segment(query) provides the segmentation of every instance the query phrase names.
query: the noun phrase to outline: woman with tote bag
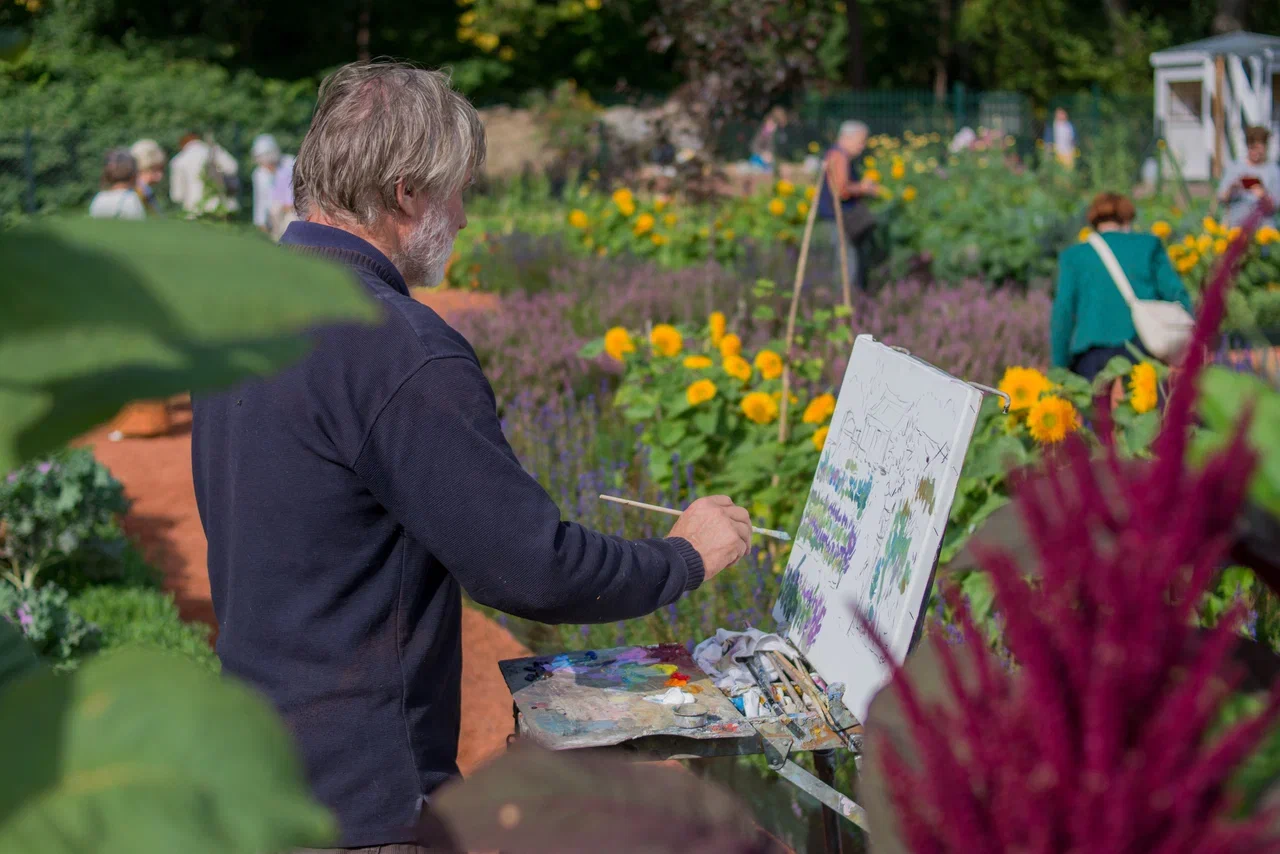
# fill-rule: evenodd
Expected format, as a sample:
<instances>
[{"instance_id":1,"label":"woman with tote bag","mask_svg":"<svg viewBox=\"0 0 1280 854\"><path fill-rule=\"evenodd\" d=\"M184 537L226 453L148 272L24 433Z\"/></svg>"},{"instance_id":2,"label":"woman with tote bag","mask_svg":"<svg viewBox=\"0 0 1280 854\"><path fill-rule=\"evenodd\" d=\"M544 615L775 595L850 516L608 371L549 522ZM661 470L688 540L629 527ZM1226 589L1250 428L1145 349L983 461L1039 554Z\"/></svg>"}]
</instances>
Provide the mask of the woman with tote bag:
<instances>
[{"instance_id":1,"label":"woman with tote bag","mask_svg":"<svg viewBox=\"0 0 1280 854\"><path fill-rule=\"evenodd\" d=\"M1159 238L1130 230L1136 212L1132 200L1118 193L1103 193L1094 198L1087 215L1093 232L1088 241L1071 246L1060 254L1058 285L1053 305L1050 331L1053 366L1067 368L1091 381L1116 354L1132 357L1128 345L1134 345L1142 354L1168 361L1176 356L1187 341L1192 324L1191 300L1181 279L1174 270Z\"/></svg>"}]
</instances>

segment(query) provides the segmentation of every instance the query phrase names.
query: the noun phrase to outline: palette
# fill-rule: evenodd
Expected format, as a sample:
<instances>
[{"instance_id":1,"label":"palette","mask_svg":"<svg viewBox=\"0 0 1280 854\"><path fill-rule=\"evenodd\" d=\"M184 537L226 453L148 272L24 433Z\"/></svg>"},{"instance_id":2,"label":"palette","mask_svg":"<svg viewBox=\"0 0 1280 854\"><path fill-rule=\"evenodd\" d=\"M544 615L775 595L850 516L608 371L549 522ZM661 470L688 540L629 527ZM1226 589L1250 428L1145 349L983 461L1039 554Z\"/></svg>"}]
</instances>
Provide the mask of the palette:
<instances>
[{"instance_id":1,"label":"palette","mask_svg":"<svg viewBox=\"0 0 1280 854\"><path fill-rule=\"evenodd\" d=\"M522 718L523 735L548 748L556 750L614 746L643 737L668 735L700 740L757 738L753 727L694 662L686 647L674 643L651 646L630 646L500 661L499 666ZM683 728L675 717L672 706L660 705L644 698L666 692L676 686L689 693L707 710L706 726L695 729Z\"/></svg>"}]
</instances>

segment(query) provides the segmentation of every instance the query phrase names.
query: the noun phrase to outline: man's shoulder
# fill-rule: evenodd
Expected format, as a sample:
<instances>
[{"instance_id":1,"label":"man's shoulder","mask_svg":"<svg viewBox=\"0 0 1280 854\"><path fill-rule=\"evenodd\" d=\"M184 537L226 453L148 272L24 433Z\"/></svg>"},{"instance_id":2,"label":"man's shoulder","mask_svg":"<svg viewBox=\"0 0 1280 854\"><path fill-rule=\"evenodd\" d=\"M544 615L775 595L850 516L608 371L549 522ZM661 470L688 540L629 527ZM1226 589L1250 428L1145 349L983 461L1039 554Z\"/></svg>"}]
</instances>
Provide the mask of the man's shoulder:
<instances>
[{"instance_id":1,"label":"man's shoulder","mask_svg":"<svg viewBox=\"0 0 1280 854\"><path fill-rule=\"evenodd\" d=\"M406 356L412 354L420 364L440 358L464 358L478 364L478 358L467 339L451 326L432 308L411 296L400 293L383 286L374 289L386 312L386 331L397 338L404 347ZM374 279L374 274L360 270L361 278Z\"/></svg>"}]
</instances>

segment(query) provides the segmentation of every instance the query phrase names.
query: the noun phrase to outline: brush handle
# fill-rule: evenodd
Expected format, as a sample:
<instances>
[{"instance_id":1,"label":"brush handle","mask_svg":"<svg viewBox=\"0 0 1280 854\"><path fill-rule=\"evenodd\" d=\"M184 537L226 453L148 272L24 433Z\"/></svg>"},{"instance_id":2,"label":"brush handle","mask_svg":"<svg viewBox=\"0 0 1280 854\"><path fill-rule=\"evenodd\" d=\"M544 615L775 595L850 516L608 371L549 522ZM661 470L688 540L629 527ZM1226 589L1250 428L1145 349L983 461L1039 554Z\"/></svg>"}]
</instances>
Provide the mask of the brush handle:
<instances>
[{"instance_id":1,"label":"brush handle","mask_svg":"<svg viewBox=\"0 0 1280 854\"><path fill-rule=\"evenodd\" d=\"M608 495L600 494L599 499L622 505L634 507L673 516L681 516L684 511ZM785 542L791 542L791 536L784 531L752 526L751 530L755 533Z\"/></svg>"}]
</instances>

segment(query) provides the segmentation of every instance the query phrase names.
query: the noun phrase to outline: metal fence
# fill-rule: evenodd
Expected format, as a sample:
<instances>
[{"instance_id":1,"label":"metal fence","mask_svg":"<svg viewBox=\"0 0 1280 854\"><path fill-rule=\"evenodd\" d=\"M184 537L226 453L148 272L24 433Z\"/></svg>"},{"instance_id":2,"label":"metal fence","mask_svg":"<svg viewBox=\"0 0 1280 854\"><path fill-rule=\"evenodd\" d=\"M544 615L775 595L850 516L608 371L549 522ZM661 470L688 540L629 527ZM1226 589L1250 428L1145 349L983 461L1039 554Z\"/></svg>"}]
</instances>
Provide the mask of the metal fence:
<instances>
[{"instance_id":1,"label":"metal fence","mask_svg":"<svg viewBox=\"0 0 1280 854\"><path fill-rule=\"evenodd\" d=\"M811 143L829 144L842 120L857 119L867 123L873 134L938 133L946 139L965 126L994 129L1015 138L1020 153L1030 154L1042 132L1046 111L1037 112L1027 97L1011 92L974 92L957 85L941 100L929 91L867 91L801 95L792 103L791 120L779 138L780 156L790 161L804 158ZM0 217L84 208L97 190L103 155L110 148L128 145L140 138L154 138L171 154L187 128L67 125L0 130ZM1049 105L1068 107L1085 160L1108 164L1118 175L1136 179L1143 160L1153 152L1156 135L1149 96L1111 97L1097 92L1060 98ZM306 126L259 128L229 124L199 129L209 134L242 163L241 194L248 193L249 149L253 136L264 129L274 133L286 151L296 151ZM718 152L727 159L745 159L756 125L731 125L717 142ZM608 150L598 153L607 160Z\"/></svg>"}]
</instances>

